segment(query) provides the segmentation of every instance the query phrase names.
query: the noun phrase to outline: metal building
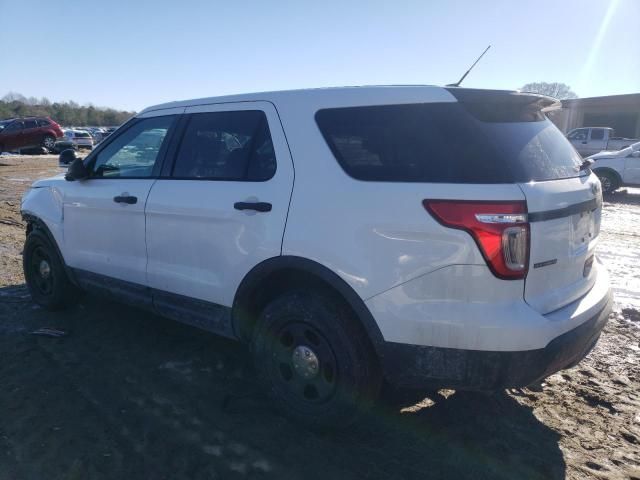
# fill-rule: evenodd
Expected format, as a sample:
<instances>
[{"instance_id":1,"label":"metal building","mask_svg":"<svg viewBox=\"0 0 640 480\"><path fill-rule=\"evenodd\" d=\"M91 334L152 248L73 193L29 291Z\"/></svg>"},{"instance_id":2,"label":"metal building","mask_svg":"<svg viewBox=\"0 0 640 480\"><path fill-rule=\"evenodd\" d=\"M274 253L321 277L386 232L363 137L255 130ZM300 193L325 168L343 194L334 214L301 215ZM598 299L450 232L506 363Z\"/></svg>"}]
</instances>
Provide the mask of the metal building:
<instances>
[{"instance_id":1,"label":"metal building","mask_svg":"<svg viewBox=\"0 0 640 480\"><path fill-rule=\"evenodd\" d=\"M640 93L632 94L562 100L562 109L551 113L548 117L565 133L577 127L610 127L614 129L617 136L632 138L640 138Z\"/></svg>"}]
</instances>

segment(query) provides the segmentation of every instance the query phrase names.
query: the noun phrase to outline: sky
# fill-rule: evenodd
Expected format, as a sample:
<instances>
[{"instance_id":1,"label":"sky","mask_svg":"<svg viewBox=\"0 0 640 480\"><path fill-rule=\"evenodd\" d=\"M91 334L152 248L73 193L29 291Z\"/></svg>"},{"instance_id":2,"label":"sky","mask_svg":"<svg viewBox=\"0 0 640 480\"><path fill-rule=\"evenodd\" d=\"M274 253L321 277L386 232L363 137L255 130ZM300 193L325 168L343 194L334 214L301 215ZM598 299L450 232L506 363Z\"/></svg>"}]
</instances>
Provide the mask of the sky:
<instances>
[{"instance_id":1,"label":"sky","mask_svg":"<svg viewBox=\"0 0 640 480\"><path fill-rule=\"evenodd\" d=\"M101 0L0 0L0 98L10 91L30 96L138 111L147 106L167 101L247 92L349 85L418 84L443 85L457 81L489 43L492 47L463 83L463 87L515 89L534 81L565 82L581 97L640 92L640 0L386 0L351 1L347 0L232 0Z\"/></svg>"}]
</instances>

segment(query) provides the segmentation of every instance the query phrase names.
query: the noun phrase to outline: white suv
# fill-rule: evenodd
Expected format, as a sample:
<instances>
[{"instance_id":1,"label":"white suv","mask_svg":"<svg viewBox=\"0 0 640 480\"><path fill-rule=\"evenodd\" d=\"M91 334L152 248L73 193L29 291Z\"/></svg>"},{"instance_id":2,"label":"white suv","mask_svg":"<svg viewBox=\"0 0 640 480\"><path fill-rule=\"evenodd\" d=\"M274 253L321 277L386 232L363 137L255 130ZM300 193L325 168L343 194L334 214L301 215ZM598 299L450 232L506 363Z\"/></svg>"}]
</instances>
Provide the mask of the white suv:
<instances>
[{"instance_id":1,"label":"white suv","mask_svg":"<svg viewBox=\"0 0 640 480\"><path fill-rule=\"evenodd\" d=\"M599 181L556 127L541 113L554 102L547 97L513 92L420 86L414 87L363 87L262 93L176 102L148 108L125 124L83 160L74 160L66 175L36 182L23 199L22 212L28 224L24 256L25 276L35 302L53 310L74 302L77 288L106 293L111 297L249 344L261 379L284 412L310 424L346 425L377 394L383 379L395 385L485 390L527 385L579 361L593 347L607 319L612 300L607 273L594 257L602 204Z\"/></svg>"}]
</instances>

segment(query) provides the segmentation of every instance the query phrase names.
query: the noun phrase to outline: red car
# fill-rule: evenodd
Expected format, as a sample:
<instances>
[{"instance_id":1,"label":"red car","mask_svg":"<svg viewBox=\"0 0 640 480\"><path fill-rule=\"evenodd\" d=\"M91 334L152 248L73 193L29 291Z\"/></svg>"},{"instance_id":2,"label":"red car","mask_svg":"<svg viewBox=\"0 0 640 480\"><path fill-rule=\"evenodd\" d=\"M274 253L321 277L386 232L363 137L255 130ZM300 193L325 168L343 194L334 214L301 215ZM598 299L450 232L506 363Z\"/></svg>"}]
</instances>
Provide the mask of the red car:
<instances>
[{"instance_id":1,"label":"red car","mask_svg":"<svg viewBox=\"0 0 640 480\"><path fill-rule=\"evenodd\" d=\"M63 137L62 127L49 118L43 117L29 117L27 118L17 118L0 121L0 152L5 151L12 151L24 148L43 146L49 150L53 149L57 138Z\"/></svg>"}]
</instances>

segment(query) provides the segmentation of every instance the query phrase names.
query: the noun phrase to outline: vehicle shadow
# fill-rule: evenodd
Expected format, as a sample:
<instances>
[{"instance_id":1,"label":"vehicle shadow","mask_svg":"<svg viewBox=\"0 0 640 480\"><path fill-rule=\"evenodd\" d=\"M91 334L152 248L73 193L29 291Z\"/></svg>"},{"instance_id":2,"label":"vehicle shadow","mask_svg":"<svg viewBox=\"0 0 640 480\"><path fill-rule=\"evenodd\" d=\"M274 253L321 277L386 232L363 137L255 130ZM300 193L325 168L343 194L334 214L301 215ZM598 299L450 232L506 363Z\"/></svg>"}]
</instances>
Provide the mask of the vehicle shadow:
<instances>
[{"instance_id":1,"label":"vehicle shadow","mask_svg":"<svg viewBox=\"0 0 640 480\"><path fill-rule=\"evenodd\" d=\"M630 190L625 188L620 190L613 193L606 194L602 197L605 203L621 204L634 205L640 205L640 189L632 189Z\"/></svg>"},{"instance_id":2,"label":"vehicle shadow","mask_svg":"<svg viewBox=\"0 0 640 480\"><path fill-rule=\"evenodd\" d=\"M37 478L45 472L49 478L162 478L183 479L252 477L279 478L379 478L383 479L432 478L530 478L559 479L565 477L565 463L558 445L559 434L538 421L531 410L504 393L493 396L446 392L417 395L414 391L386 394L360 426L337 432L311 432L279 416L258 387L246 349L242 345L138 310L86 296L78 306L66 312L50 313L32 305L24 286L0 287L0 380L4 392L0 396L0 443L6 454L0 460L0 468L12 478ZM30 333L41 327L53 327L65 333L62 337L37 336Z\"/></svg>"}]
</instances>

